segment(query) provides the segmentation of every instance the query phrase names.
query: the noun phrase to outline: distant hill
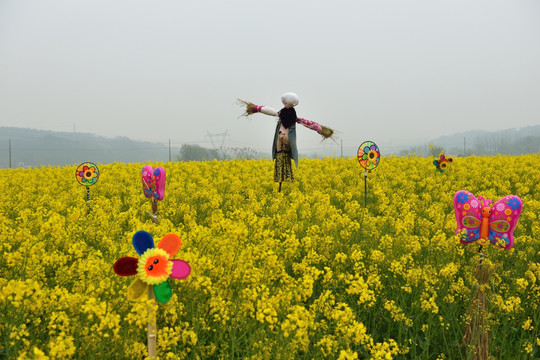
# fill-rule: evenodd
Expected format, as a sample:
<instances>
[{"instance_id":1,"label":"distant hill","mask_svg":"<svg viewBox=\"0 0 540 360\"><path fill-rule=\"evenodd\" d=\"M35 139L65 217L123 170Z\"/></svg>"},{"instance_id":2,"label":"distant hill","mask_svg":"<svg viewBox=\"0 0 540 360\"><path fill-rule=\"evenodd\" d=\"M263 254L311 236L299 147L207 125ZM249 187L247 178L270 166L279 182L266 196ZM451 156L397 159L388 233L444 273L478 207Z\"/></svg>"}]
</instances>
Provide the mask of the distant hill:
<instances>
[{"instance_id":1,"label":"distant hill","mask_svg":"<svg viewBox=\"0 0 540 360\"><path fill-rule=\"evenodd\" d=\"M169 151L166 145L158 143L135 141L125 137L107 138L87 133L78 133L58 132L12 127L0 127L0 168L9 168L9 139L11 139L11 167L50 165L71 165L89 161L97 163L129 162L168 161Z\"/></svg>"},{"instance_id":2,"label":"distant hill","mask_svg":"<svg viewBox=\"0 0 540 360\"><path fill-rule=\"evenodd\" d=\"M11 127L0 127L0 168L9 168L8 142L11 138L11 167L50 165L57 166L80 164L85 161L91 161L96 163L168 161L169 147L161 143L137 141L124 137L108 138L86 133L59 132ZM393 154L403 156L413 153L425 156L430 155L429 144L443 149L446 154L456 156L509 154L514 155L533 153L540 153L540 125L516 129L510 129L499 131L470 131L441 137L425 143L410 147L388 146L380 149L385 156ZM331 156L340 156L341 152L339 146L330 146L317 154L304 153L300 156L314 157ZM343 147L343 155L356 154L357 147ZM244 149L231 149L246 157L261 157L265 154L244 154ZM176 151L171 155L175 159L181 154ZM219 158L230 158L223 154Z\"/></svg>"},{"instance_id":3,"label":"distant hill","mask_svg":"<svg viewBox=\"0 0 540 360\"><path fill-rule=\"evenodd\" d=\"M478 155L494 155L501 154L516 155L534 153L540 153L540 125L535 125L517 129L509 129L497 131L471 131L440 137L424 144L401 150L396 153L399 155L405 155L408 153L415 153L425 155L429 155L429 144L443 148L446 154L461 156Z\"/></svg>"}]
</instances>

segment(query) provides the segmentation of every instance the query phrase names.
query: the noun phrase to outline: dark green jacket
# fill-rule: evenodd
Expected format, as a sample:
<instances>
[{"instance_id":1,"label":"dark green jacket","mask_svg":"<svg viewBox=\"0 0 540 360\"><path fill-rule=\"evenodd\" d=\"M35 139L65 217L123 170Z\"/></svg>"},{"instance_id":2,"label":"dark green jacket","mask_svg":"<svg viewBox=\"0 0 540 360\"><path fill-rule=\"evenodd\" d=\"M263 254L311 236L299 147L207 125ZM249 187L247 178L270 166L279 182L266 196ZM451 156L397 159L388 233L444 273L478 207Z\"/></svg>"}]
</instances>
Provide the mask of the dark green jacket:
<instances>
[{"instance_id":1,"label":"dark green jacket","mask_svg":"<svg viewBox=\"0 0 540 360\"><path fill-rule=\"evenodd\" d=\"M291 150L291 156L295 163L296 167L298 167L298 154L296 142L296 124L293 124L289 129L289 143ZM272 147L272 158L275 159L277 151L277 143L279 131L281 124L281 120L279 120L276 127L275 134Z\"/></svg>"}]
</instances>

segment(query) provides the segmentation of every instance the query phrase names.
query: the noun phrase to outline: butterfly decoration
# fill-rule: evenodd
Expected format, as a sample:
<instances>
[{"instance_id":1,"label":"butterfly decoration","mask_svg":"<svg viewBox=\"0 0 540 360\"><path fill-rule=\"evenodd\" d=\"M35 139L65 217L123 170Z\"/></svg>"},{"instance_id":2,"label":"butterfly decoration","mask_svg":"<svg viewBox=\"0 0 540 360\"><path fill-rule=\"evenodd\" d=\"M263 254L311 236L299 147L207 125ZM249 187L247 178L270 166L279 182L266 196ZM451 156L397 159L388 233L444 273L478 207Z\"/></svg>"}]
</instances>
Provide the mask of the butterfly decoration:
<instances>
[{"instance_id":1,"label":"butterfly decoration","mask_svg":"<svg viewBox=\"0 0 540 360\"><path fill-rule=\"evenodd\" d=\"M456 233L459 237L461 243L468 244L477 241L482 245L486 245L490 242L494 245L504 249L510 249L513 245L514 239L513 232L517 224L522 211L522 201L518 196L512 195L508 195L502 198L493 204L491 200L479 196L478 198L468 191L460 190L454 194L454 206L457 223Z\"/></svg>"},{"instance_id":2,"label":"butterfly decoration","mask_svg":"<svg viewBox=\"0 0 540 360\"><path fill-rule=\"evenodd\" d=\"M435 172L439 172L442 173L446 171L446 170L451 171L452 169L451 164L454 160L451 158L447 157L441 152L439 159L437 159L433 161L433 166L434 164L436 168Z\"/></svg>"},{"instance_id":3,"label":"butterfly decoration","mask_svg":"<svg viewBox=\"0 0 540 360\"><path fill-rule=\"evenodd\" d=\"M163 167L158 167L154 169L148 165L144 165L142 171L142 181L143 189L145 197L153 199L162 200L164 197L165 191L166 175L165 171Z\"/></svg>"}]
</instances>

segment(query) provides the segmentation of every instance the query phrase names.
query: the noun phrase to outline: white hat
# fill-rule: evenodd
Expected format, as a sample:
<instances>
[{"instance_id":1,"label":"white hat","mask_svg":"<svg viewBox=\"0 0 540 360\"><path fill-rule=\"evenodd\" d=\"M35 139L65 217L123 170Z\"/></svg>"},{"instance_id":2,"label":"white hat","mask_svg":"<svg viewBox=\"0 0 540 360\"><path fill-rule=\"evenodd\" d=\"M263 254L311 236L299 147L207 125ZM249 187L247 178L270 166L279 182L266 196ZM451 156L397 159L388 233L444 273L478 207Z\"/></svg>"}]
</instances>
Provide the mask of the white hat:
<instances>
[{"instance_id":1,"label":"white hat","mask_svg":"<svg viewBox=\"0 0 540 360\"><path fill-rule=\"evenodd\" d=\"M289 92L287 93L286 93L281 96L281 100L284 106L288 107L292 107L296 106L299 102L299 98L298 97L295 93Z\"/></svg>"}]
</instances>

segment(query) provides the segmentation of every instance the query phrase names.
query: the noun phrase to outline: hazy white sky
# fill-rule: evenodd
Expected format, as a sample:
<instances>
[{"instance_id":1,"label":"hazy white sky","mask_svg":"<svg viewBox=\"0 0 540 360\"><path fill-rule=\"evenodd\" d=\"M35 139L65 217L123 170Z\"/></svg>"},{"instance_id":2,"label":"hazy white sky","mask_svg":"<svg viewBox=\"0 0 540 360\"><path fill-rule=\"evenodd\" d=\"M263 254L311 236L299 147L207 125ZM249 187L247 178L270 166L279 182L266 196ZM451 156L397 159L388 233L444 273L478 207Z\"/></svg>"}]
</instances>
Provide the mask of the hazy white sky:
<instances>
[{"instance_id":1,"label":"hazy white sky","mask_svg":"<svg viewBox=\"0 0 540 360\"><path fill-rule=\"evenodd\" d=\"M365 140L374 140L381 148L416 142L468 130L494 130L540 124L540 1L536 0L346 0L323 1L313 0L284 1L224 0L143 0L0 0L0 125L67 131L89 132L110 137L125 136L135 139L167 142L169 138L176 146L188 141L209 146L207 134L229 132L226 144L270 151L275 121L271 117L260 115L237 119L243 110L234 103L237 97L280 109L280 95L291 90L299 95L298 115L337 129L344 146L357 146ZM320 143L320 135L300 127L297 132L300 153L337 145Z\"/></svg>"}]
</instances>

